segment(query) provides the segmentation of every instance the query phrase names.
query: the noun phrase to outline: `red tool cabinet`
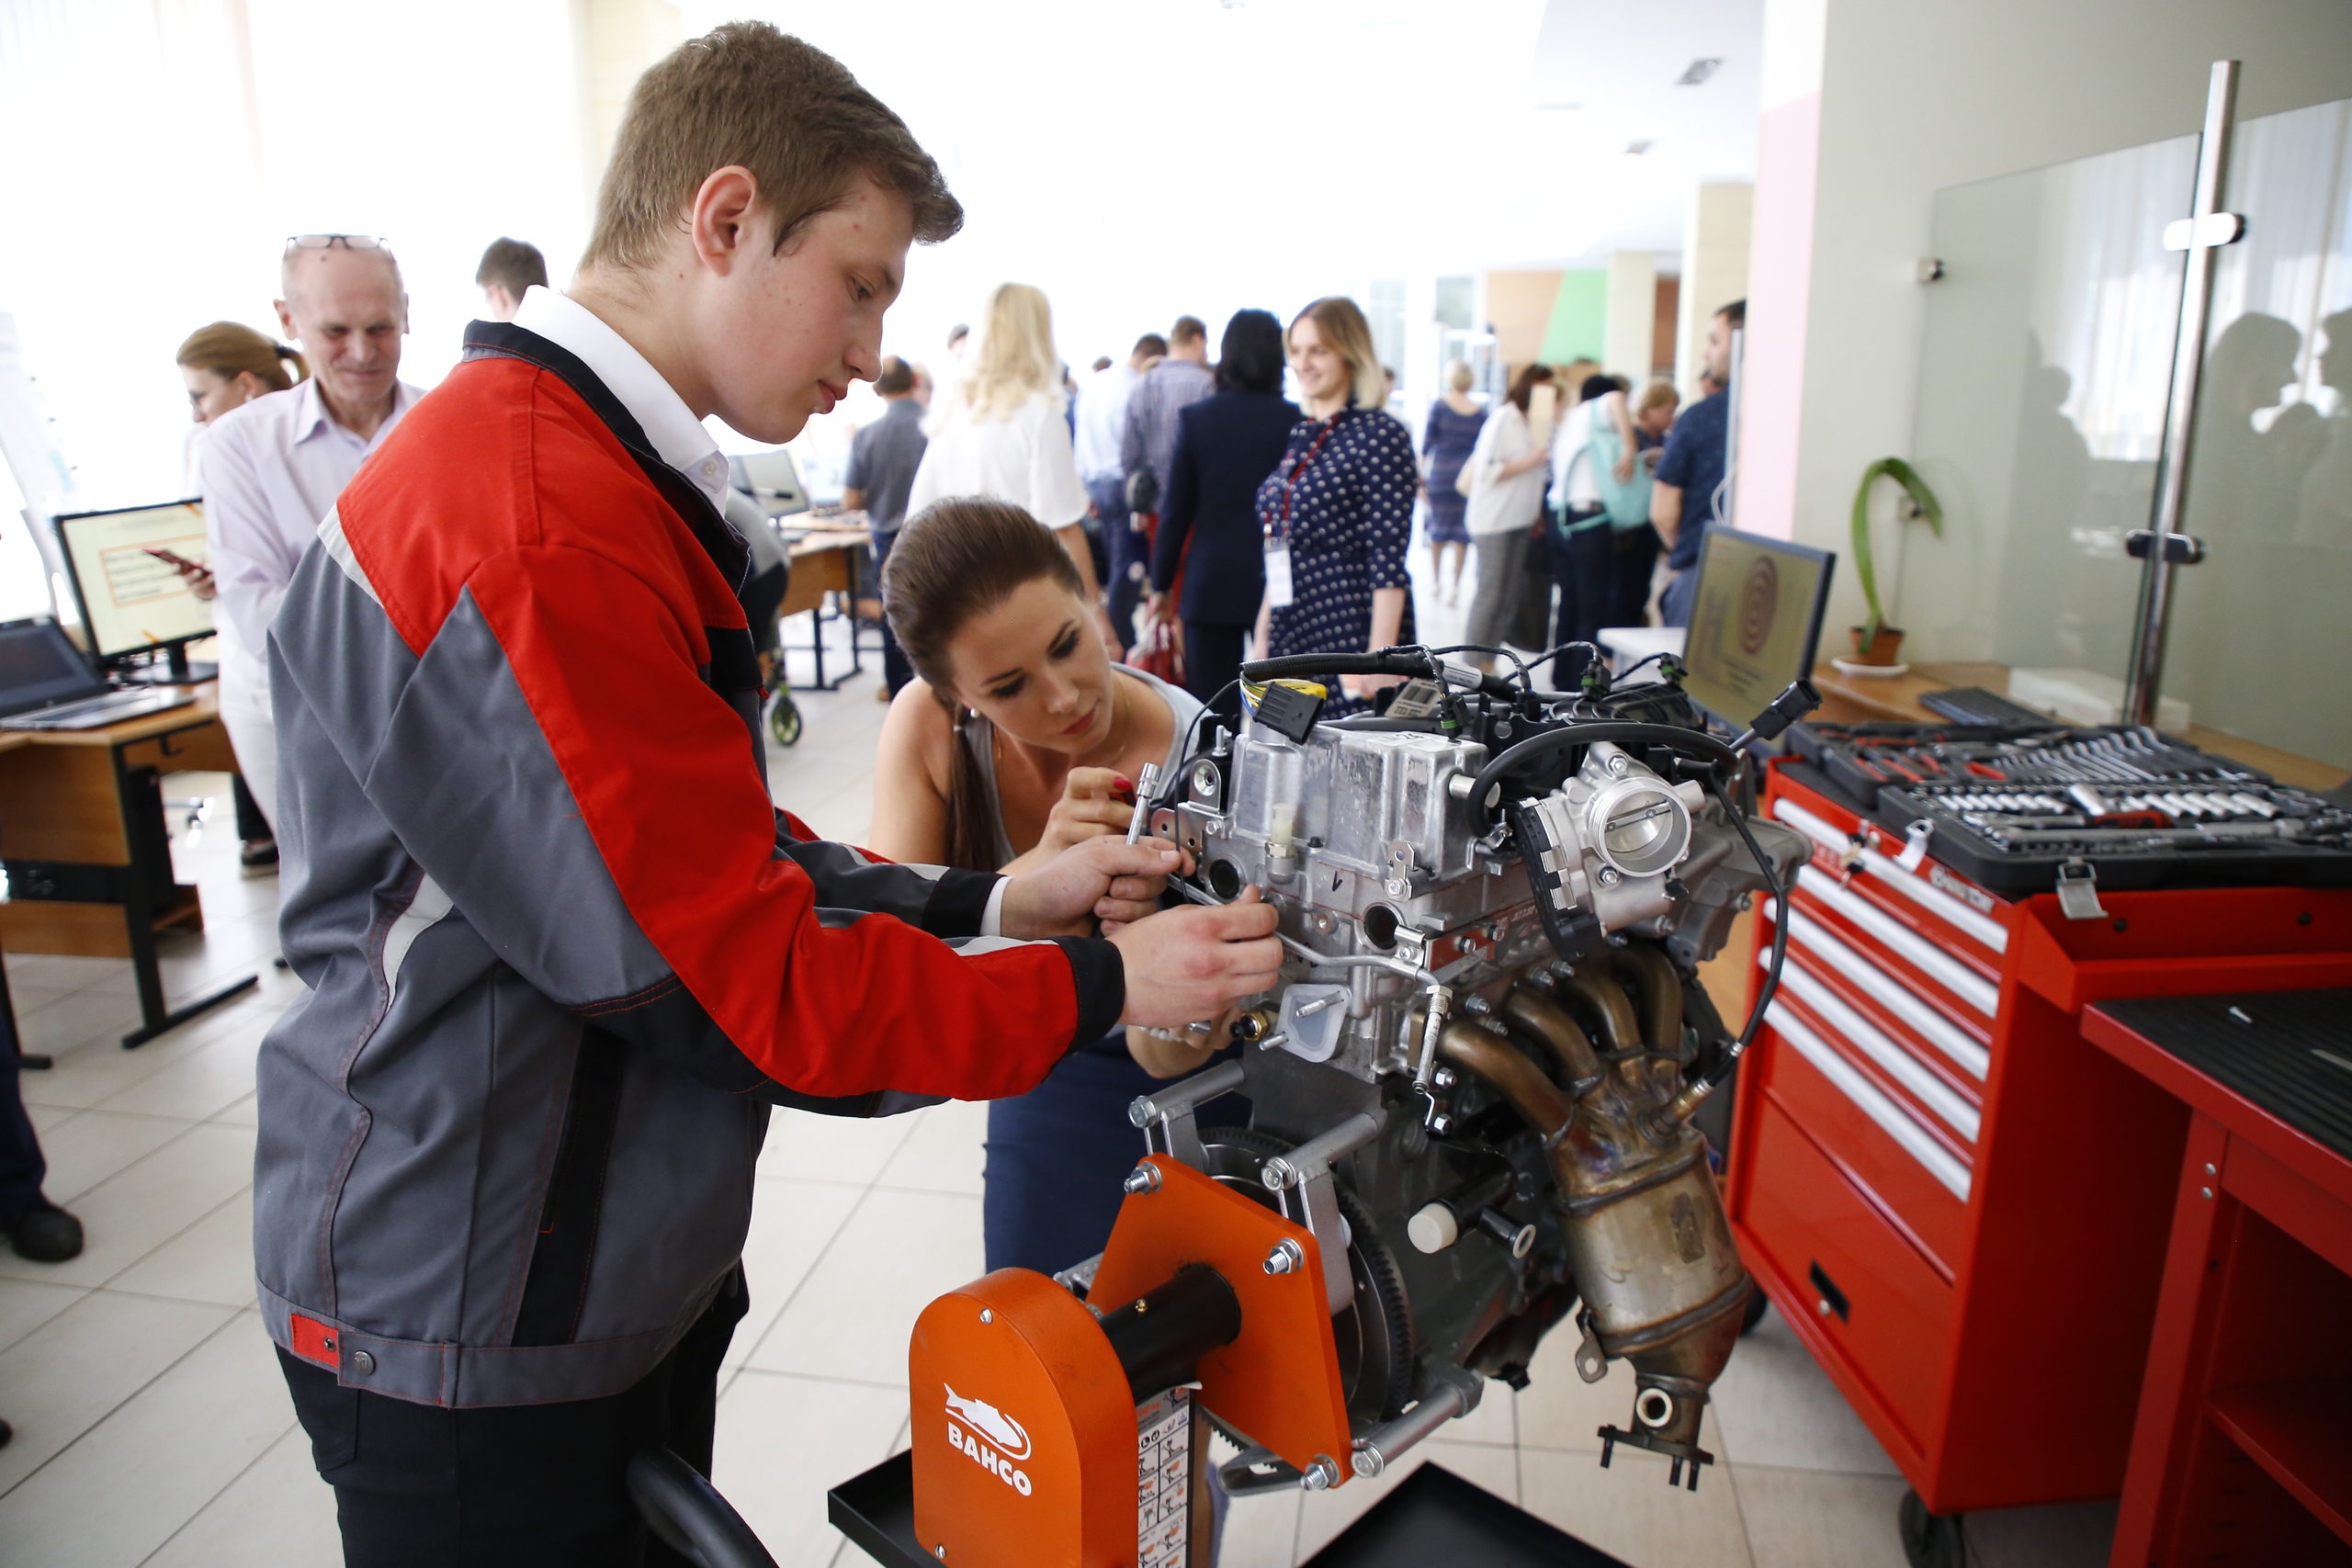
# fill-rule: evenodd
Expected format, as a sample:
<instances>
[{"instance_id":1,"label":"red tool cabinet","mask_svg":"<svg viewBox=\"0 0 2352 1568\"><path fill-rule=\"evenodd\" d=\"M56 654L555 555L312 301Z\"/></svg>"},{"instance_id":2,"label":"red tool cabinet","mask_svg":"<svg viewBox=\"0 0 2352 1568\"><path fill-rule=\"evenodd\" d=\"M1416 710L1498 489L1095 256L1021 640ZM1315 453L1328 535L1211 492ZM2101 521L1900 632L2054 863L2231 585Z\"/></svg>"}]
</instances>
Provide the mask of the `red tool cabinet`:
<instances>
[{"instance_id":1,"label":"red tool cabinet","mask_svg":"<svg viewBox=\"0 0 2352 1568\"><path fill-rule=\"evenodd\" d=\"M1785 912L1767 903L1758 922L1758 979L1775 919L1791 920L1782 986L1741 1068L1725 1181L1735 1232L1750 1271L1936 1514L2117 1495L2121 1488L2188 1127L2183 1106L2081 1038L2083 1008L2106 998L2352 984L2352 892L2249 887L2104 894L2101 919L2068 920L2052 894L2013 900L1989 894L1861 818L1817 771L1785 759L1770 768L1765 811L1815 840Z\"/></svg>"}]
</instances>

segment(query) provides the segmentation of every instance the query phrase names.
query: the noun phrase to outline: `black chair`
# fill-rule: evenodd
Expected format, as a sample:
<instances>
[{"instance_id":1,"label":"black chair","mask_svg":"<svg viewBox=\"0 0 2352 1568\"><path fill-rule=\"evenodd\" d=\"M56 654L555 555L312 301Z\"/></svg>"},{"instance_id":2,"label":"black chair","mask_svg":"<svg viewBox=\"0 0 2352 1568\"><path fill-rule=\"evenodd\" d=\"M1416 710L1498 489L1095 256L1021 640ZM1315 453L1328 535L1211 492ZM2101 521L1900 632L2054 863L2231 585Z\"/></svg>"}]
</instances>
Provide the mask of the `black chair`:
<instances>
[{"instance_id":1,"label":"black chair","mask_svg":"<svg viewBox=\"0 0 2352 1568\"><path fill-rule=\"evenodd\" d=\"M776 1563L744 1520L705 1477L667 1449L649 1449L639 1453L628 1465L626 1481L632 1499L650 1529L664 1544L703 1568L778 1568Z\"/></svg>"}]
</instances>

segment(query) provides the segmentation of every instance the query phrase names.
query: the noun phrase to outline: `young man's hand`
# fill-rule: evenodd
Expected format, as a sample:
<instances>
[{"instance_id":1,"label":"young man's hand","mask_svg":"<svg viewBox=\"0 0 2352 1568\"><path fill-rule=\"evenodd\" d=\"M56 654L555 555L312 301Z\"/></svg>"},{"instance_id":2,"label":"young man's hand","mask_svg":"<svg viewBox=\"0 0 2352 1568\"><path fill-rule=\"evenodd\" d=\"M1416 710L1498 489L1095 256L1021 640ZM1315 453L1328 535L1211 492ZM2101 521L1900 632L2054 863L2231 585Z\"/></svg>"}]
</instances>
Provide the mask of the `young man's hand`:
<instances>
[{"instance_id":1,"label":"young man's hand","mask_svg":"<svg viewBox=\"0 0 2352 1568\"><path fill-rule=\"evenodd\" d=\"M1276 983L1283 956L1274 908L1261 902L1253 886L1226 906L1190 906L1166 910L1108 933L1125 961L1125 1001L1122 1022L1172 1029L1195 1021L1219 1018L1234 1001L1266 991Z\"/></svg>"},{"instance_id":2,"label":"young man's hand","mask_svg":"<svg viewBox=\"0 0 2352 1568\"><path fill-rule=\"evenodd\" d=\"M1023 939L1051 936L1091 934L1094 919L1114 924L1139 920L1155 912L1167 876L1184 869L1183 854L1155 840L1129 846L1121 837L1104 835L1078 843L1035 870L1010 879L1000 909L1000 928L1006 936Z\"/></svg>"}]
</instances>

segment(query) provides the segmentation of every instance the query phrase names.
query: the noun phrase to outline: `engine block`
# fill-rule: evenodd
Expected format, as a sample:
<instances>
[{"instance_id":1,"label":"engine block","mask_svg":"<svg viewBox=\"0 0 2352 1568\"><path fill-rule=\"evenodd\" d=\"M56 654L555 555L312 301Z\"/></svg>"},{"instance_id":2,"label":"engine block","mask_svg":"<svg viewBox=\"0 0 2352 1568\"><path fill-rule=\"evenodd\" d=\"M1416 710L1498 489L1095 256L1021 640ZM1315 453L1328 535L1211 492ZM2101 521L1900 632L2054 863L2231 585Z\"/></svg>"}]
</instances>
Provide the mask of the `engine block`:
<instances>
[{"instance_id":1,"label":"engine block","mask_svg":"<svg viewBox=\"0 0 2352 1568\"><path fill-rule=\"evenodd\" d=\"M1563 1321L1582 1332L1577 1366L1592 1382L1621 1358L1637 1371L1632 1420L1600 1436L1664 1453L1678 1483L1712 1460L1697 1444L1707 1390L1736 1343L1749 1295L1694 1113L1719 1076L1734 1041L1695 976L1753 894L1784 885L1806 853L1801 836L1735 811L1724 744L1709 739L1673 685L1641 689L1634 720L1601 693L1543 694L1452 671L1414 649L1424 669L1380 717L1314 722L1312 693L1269 704L1264 686L1237 735L1222 728L1170 779L1147 781L1144 829L1191 852L1186 897L1225 903L1253 886L1276 910L1287 955L1279 987L1213 1025L1244 1044L1240 1055L1137 1101L1133 1113L1156 1147L1283 1210L1320 1241L1354 1434L1353 1470L1367 1475L1477 1403L1487 1376L1522 1385L1535 1345ZM1300 1475L1246 1447L1225 1472L1232 1491L1300 1483ZM1248 1127L1199 1127L1193 1111L1236 1088L1252 1103Z\"/></svg>"}]
</instances>

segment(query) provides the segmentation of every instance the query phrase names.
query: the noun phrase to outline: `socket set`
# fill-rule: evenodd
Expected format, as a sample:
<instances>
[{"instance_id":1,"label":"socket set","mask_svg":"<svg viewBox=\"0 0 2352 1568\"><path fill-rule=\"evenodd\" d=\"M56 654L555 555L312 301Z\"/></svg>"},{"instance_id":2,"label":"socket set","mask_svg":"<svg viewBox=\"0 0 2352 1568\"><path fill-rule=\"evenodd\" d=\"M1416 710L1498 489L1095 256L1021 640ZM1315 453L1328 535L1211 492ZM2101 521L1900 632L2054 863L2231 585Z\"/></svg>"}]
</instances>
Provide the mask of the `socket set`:
<instances>
[{"instance_id":1,"label":"socket set","mask_svg":"<svg viewBox=\"0 0 2352 1568\"><path fill-rule=\"evenodd\" d=\"M2048 890L2070 862L2087 866L2102 888L2117 890L2185 885L2352 886L2352 811L2321 795L2274 782L2267 774L2147 728L2021 726L2007 728L1872 724L1801 726L1795 747L1892 832L1928 835L1925 852L1988 890L2010 894Z\"/></svg>"}]
</instances>

